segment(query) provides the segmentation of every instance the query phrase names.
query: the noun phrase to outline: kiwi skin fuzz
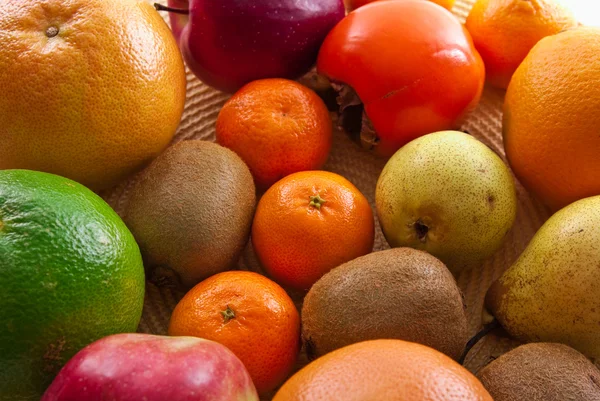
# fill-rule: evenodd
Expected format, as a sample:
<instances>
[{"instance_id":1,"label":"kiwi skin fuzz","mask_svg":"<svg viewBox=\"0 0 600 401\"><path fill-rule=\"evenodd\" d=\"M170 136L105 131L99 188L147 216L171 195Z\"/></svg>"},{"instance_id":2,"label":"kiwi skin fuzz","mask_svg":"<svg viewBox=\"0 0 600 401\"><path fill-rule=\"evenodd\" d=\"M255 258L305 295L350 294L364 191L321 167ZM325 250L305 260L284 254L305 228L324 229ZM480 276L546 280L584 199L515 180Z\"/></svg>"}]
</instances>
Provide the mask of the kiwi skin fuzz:
<instances>
[{"instance_id":1,"label":"kiwi skin fuzz","mask_svg":"<svg viewBox=\"0 0 600 401\"><path fill-rule=\"evenodd\" d=\"M234 268L249 238L251 225L256 205L256 193L253 179L249 169L239 156L229 149L208 141L191 140L180 142L167 149L145 171L133 190L123 218L139 244L150 279L158 284L189 287L214 274Z\"/></svg>"},{"instance_id":2,"label":"kiwi skin fuzz","mask_svg":"<svg viewBox=\"0 0 600 401\"><path fill-rule=\"evenodd\" d=\"M395 248L363 256L337 267L322 277L309 291L304 302L302 312L302 338L310 357L317 357L350 344L373 339L399 339L419 343L435 349L455 359L460 358L468 339L467 319L462 295L451 273L441 261L425 252L409 248Z\"/></svg>"},{"instance_id":3,"label":"kiwi skin fuzz","mask_svg":"<svg viewBox=\"0 0 600 401\"><path fill-rule=\"evenodd\" d=\"M600 401L600 371L582 354L566 345L554 343L532 343L520 346L496 359L479 371L477 376L492 396L495 401Z\"/></svg>"}]
</instances>

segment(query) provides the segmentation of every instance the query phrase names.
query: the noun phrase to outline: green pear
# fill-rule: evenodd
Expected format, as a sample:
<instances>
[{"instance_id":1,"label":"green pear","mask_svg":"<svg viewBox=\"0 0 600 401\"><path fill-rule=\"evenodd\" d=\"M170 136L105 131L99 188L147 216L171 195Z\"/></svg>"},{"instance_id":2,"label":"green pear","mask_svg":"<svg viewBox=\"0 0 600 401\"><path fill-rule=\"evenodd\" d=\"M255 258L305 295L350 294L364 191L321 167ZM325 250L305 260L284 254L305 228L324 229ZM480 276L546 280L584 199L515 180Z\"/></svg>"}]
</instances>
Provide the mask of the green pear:
<instances>
[{"instance_id":1,"label":"green pear","mask_svg":"<svg viewBox=\"0 0 600 401\"><path fill-rule=\"evenodd\" d=\"M489 148L471 136L458 131L444 131L423 136L405 145L388 161L379 178L376 190L376 209L381 226L388 243L393 247L410 247L426 251L440 259L456 277L465 269L478 266L486 259L496 252L502 244L516 217L517 201L513 177L505 163Z\"/></svg>"},{"instance_id":2,"label":"green pear","mask_svg":"<svg viewBox=\"0 0 600 401\"><path fill-rule=\"evenodd\" d=\"M486 295L486 306L510 335L523 342L553 342L564 343L593 358L600 358L600 195L578 201L564 208L555 214L540 228L518 260L491 286Z\"/></svg>"}]
</instances>

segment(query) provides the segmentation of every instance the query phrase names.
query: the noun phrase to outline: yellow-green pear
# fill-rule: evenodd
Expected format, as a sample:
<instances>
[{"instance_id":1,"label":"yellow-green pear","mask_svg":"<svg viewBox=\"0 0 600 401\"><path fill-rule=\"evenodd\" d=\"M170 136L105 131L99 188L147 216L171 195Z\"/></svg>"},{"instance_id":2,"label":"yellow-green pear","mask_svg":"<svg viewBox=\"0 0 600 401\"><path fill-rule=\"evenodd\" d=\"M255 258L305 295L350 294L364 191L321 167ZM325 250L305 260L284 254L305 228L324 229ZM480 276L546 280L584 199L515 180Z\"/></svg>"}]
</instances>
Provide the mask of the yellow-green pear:
<instances>
[{"instance_id":1,"label":"yellow-green pear","mask_svg":"<svg viewBox=\"0 0 600 401\"><path fill-rule=\"evenodd\" d=\"M440 259L456 277L464 269L478 266L498 250L516 218L517 201L513 177L501 158L485 145L471 136L458 131L443 131L424 136L409 143L396 152L385 166L378 180L376 191L376 210L386 239L391 247L410 247L426 251Z\"/></svg>"},{"instance_id":2,"label":"yellow-green pear","mask_svg":"<svg viewBox=\"0 0 600 401\"><path fill-rule=\"evenodd\" d=\"M578 201L564 208L555 214L542 226L518 260L490 288L486 296L486 306L510 335L524 342L556 342L566 344L593 358L600 358L600 195Z\"/></svg>"}]
</instances>

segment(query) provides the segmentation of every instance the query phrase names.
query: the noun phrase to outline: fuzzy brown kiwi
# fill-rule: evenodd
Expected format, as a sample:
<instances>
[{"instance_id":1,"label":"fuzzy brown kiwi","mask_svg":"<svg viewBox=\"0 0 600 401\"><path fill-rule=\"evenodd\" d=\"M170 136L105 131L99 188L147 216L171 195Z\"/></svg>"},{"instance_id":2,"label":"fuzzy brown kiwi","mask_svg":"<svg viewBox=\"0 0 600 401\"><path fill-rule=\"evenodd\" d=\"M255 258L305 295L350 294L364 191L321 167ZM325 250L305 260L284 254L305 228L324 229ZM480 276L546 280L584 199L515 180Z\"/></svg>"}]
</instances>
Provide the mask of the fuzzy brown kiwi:
<instances>
[{"instance_id":1,"label":"fuzzy brown kiwi","mask_svg":"<svg viewBox=\"0 0 600 401\"><path fill-rule=\"evenodd\" d=\"M574 349L562 344L550 343L532 343L520 346L496 359L479 371L477 375L495 401L600 401L600 372L585 356Z\"/></svg>"},{"instance_id":2,"label":"fuzzy brown kiwi","mask_svg":"<svg viewBox=\"0 0 600 401\"><path fill-rule=\"evenodd\" d=\"M251 173L240 157L232 151L215 143L197 140L189 140L173 145L157 158L145 171L133 190L123 218L139 244L150 278L159 284L191 286L212 275L233 268L237 262L248 240L256 203L255 187Z\"/></svg>"},{"instance_id":3,"label":"fuzzy brown kiwi","mask_svg":"<svg viewBox=\"0 0 600 401\"><path fill-rule=\"evenodd\" d=\"M435 349L455 359L459 359L468 339L467 320L462 295L451 273L441 261L425 252L409 248L396 248L363 256L337 267L322 277L310 290L305 299L302 311L302 336L309 356L314 358L350 344L373 339L399 339L419 343Z\"/></svg>"}]
</instances>

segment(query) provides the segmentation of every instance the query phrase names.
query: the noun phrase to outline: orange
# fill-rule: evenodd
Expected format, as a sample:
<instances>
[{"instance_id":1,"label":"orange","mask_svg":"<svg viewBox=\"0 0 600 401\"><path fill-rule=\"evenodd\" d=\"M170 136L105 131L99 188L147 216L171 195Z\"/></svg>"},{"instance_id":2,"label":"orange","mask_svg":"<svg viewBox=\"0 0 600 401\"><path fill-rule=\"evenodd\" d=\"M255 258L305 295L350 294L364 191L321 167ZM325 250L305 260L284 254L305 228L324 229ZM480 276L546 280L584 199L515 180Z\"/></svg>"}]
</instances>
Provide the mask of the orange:
<instances>
[{"instance_id":1,"label":"orange","mask_svg":"<svg viewBox=\"0 0 600 401\"><path fill-rule=\"evenodd\" d=\"M257 257L268 274L281 284L299 290L307 290L322 276L334 267L372 251L374 239L374 220L372 210L367 200L353 184L340 175L324 171L311 171L292 174L281 180L271 187L259 201L254 219L252 230L252 241Z\"/></svg>"},{"instance_id":2,"label":"orange","mask_svg":"<svg viewBox=\"0 0 600 401\"><path fill-rule=\"evenodd\" d=\"M275 396L273 401L407 401L494 401L480 382L468 371L446 355L425 346L400 340L375 340L355 344L339 349L320 358L305 367L285 383Z\"/></svg>"},{"instance_id":3,"label":"orange","mask_svg":"<svg viewBox=\"0 0 600 401\"><path fill-rule=\"evenodd\" d=\"M267 278L256 273L243 271L232 271L215 275L198 284L188 292L176 307L172 315L168 332L172 336L195 336L218 342L228 347L245 365L253 380L258 392L262 394L274 389L286 379L294 366L300 347L300 321L299 314L292 300L280 286Z\"/></svg>"},{"instance_id":4,"label":"orange","mask_svg":"<svg viewBox=\"0 0 600 401\"><path fill-rule=\"evenodd\" d=\"M185 101L186 77L182 58L178 47L167 25L148 2L137 0L41 0L31 1L3 0L0 7L0 76L0 169L24 169L39 170L68 177L96 190L109 187L142 167L160 153L170 142L180 121Z\"/></svg>"},{"instance_id":5,"label":"orange","mask_svg":"<svg viewBox=\"0 0 600 401\"><path fill-rule=\"evenodd\" d=\"M503 132L506 155L514 172L525 187L535 194L553 210L557 210L577 200L600 194L600 28L581 27L542 39L532 50L516 72L507 91L504 107Z\"/></svg>"},{"instance_id":6,"label":"orange","mask_svg":"<svg viewBox=\"0 0 600 401\"><path fill-rule=\"evenodd\" d=\"M537 42L543 38L577 26L578 24L572 13L555 0L477 0L466 21L466 25L483 60L486 68L486 75L489 83L500 88L506 89L514 72Z\"/></svg>"},{"instance_id":7,"label":"orange","mask_svg":"<svg viewBox=\"0 0 600 401\"><path fill-rule=\"evenodd\" d=\"M316 93L296 82L284 79L264 79L247 84L234 95L224 106L218 116L216 127L216 137L218 143L235 151L248 165L255 179L256 185L261 189L266 189L280 179L294 172L320 169L326 161L332 144L332 122L326 106Z\"/></svg>"},{"instance_id":8,"label":"orange","mask_svg":"<svg viewBox=\"0 0 600 401\"><path fill-rule=\"evenodd\" d=\"M347 9L351 11L362 6L377 0L344 0ZM455 0L429 0L451 11L454 5Z\"/></svg>"}]
</instances>

